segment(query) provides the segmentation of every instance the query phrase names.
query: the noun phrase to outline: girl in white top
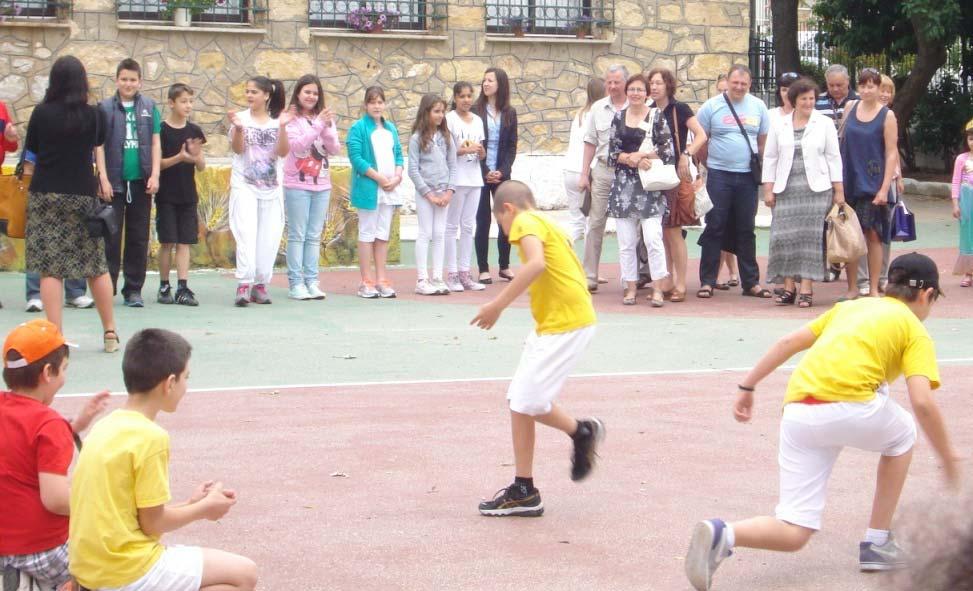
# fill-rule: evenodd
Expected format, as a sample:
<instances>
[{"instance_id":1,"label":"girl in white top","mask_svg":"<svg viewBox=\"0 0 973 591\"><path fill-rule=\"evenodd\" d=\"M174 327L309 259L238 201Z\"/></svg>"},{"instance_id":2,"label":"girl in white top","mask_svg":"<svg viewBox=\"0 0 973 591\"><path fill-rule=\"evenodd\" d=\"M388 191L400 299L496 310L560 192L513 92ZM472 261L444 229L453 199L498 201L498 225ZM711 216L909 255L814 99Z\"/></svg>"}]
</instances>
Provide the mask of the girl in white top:
<instances>
[{"instance_id":1,"label":"girl in white top","mask_svg":"<svg viewBox=\"0 0 973 591\"><path fill-rule=\"evenodd\" d=\"M445 258L447 269L446 284L449 290L455 292L484 290L486 286L472 279L470 271L476 216L483 181L480 163L486 156L482 119L472 111L474 90L471 83L460 81L453 86L453 109L446 118L456 152L456 183L455 192L447 212L445 235ZM457 252L457 232L459 232L459 247Z\"/></svg>"},{"instance_id":2,"label":"girl in white top","mask_svg":"<svg viewBox=\"0 0 973 591\"><path fill-rule=\"evenodd\" d=\"M235 304L242 308L250 303L267 304L272 303L265 286L271 279L284 225L281 159L287 155L289 150L286 127L293 117L289 113L282 113L285 105L284 87L280 81L258 76L247 81L245 93L249 109L242 112L229 111L228 116L231 127L229 133L233 153L229 209L229 223L236 245L236 277L238 281Z\"/></svg>"},{"instance_id":3,"label":"girl in white top","mask_svg":"<svg viewBox=\"0 0 973 591\"><path fill-rule=\"evenodd\" d=\"M591 114L591 108L594 102L604 97L606 93L603 80L596 78L592 78L587 85L586 91L587 95L586 104L575 113L571 123L569 145L563 161L564 186L567 197L569 214L568 227L568 234L572 241L577 241L584 237L586 230L586 216L582 211L585 191L579 189L579 181L583 166L584 150L584 133L588 126Z\"/></svg>"}]
</instances>

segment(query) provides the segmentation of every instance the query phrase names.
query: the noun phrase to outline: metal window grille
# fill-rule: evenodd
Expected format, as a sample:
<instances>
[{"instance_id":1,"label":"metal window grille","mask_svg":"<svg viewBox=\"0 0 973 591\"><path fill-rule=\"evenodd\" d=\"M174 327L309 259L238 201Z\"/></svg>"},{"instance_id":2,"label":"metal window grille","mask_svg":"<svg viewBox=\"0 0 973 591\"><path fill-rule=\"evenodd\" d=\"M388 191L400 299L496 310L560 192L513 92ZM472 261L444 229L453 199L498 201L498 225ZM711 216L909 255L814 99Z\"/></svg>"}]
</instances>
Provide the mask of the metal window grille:
<instances>
[{"instance_id":1,"label":"metal window grille","mask_svg":"<svg viewBox=\"0 0 973 591\"><path fill-rule=\"evenodd\" d=\"M190 3L180 0L178 6L192 9L194 13L193 20L197 22L212 23L248 24L252 22L254 13L262 11L255 4L254 0L215 0L212 6L205 4L194 6ZM118 18L122 20L149 21L170 20L171 16L166 0L118 0L117 8ZM197 10L203 10L196 15Z\"/></svg>"},{"instance_id":2,"label":"metal window grille","mask_svg":"<svg viewBox=\"0 0 973 591\"><path fill-rule=\"evenodd\" d=\"M377 29L382 30L423 31L441 27L446 18L448 2L439 0L379 0L361 1L309 0L309 22L312 27L355 30L365 32L373 32Z\"/></svg>"},{"instance_id":3,"label":"metal window grille","mask_svg":"<svg viewBox=\"0 0 973 591\"><path fill-rule=\"evenodd\" d=\"M486 27L488 32L499 33L517 33L518 29L529 34L564 35L576 35L580 31L593 36L595 29L613 29L614 5L613 0L486 0Z\"/></svg>"},{"instance_id":4,"label":"metal window grille","mask_svg":"<svg viewBox=\"0 0 973 591\"><path fill-rule=\"evenodd\" d=\"M0 0L0 20L37 20L54 19L66 15L70 8L70 3L45 0Z\"/></svg>"}]
</instances>

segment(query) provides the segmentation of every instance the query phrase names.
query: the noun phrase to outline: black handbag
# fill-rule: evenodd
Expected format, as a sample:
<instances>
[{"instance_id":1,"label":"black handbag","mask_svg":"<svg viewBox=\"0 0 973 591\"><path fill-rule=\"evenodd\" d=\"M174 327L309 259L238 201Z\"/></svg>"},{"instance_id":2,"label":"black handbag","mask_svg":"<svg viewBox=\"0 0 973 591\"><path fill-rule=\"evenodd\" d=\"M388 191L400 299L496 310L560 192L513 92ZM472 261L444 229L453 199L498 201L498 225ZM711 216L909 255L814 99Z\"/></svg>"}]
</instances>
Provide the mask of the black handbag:
<instances>
[{"instance_id":1,"label":"black handbag","mask_svg":"<svg viewBox=\"0 0 973 591\"><path fill-rule=\"evenodd\" d=\"M119 223L115 216L114 210L111 204L104 201L99 197L96 197L96 201L84 220L88 233L91 238L103 237L106 241L109 240L119 232ZM95 140L97 141L99 130L100 111L95 110Z\"/></svg>"},{"instance_id":2,"label":"black handbag","mask_svg":"<svg viewBox=\"0 0 973 591\"><path fill-rule=\"evenodd\" d=\"M762 184L762 162L760 156L754 151L747 133L743 125L726 93L723 93L723 97L727 104L743 135L750 153L750 171L756 185L759 186Z\"/></svg>"}]
</instances>

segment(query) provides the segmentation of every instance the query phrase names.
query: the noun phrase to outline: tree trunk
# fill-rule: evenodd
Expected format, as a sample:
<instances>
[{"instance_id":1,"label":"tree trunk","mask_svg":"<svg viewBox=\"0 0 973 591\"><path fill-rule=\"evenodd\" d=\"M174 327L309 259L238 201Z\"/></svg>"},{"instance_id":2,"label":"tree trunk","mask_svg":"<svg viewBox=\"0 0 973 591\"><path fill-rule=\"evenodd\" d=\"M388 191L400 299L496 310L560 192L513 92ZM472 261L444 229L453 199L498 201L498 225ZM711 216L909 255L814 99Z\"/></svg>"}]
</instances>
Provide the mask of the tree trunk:
<instances>
[{"instance_id":1,"label":"tree trunk","mask_svg":"<svg viewBox=\"0 0 973 591\"><path fill-rule=\"evenodd\" d=\"M798 8L799 0L771 0L773 41L776 64L776 72L778 76L783 72L800 72L800 56L798 46Z\"/></svg>"},{"instance_id":2,"label":"tree trunk","mask_svg":"<svg viewBox=\"0 0 973 591\"><path fill-rule=\"evenodd\" d=\"M927 91L929 85L936 72L946 63L947 57L946 45L939 39L933 38L926 33L924 24L920 17L912 17L911 21L917 42L917 54L912 70L902 87L896 94L893 107L898 123L899 138L906 138L910 119L918 104ZM907 154L904 163L909 170L915 169L914 155Z\"/></svg>"}]
</instances>

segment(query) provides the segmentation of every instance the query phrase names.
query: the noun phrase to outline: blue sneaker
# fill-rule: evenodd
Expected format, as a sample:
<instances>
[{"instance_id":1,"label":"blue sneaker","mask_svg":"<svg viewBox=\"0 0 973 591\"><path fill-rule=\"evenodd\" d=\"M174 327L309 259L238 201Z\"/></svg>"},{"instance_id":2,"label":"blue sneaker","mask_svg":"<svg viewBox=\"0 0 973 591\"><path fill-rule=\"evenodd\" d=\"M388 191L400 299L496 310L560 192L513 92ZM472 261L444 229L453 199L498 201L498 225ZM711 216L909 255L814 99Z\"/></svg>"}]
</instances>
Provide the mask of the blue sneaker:
<instances>
[{"instance_id":1,"label":"blue sneaker","mask_svg":"<svg viewBox=\"0 0 973 591\"><path fill-rule=\"evenodd\" d=\"M903 569L908 566L904 550L898 545L890 532L889 538L885 544L877 545L871 542L860 542L860 570L865 572L886 571Z\"/></svg>"},{"instance_id":2,"label":"blue sneaker","mask_svg":"<svg viewBox=\"0 0 973 591\"><path fill-rule=\"evenodd\" d=\"M727 546L726 537L726 524L720 519L703 520L695 526L685 561L685 571L690 582L697 591L707 591L711 588L712 577L720 563L732 553Z\"/></svg>"},{"instance_id":3,"label":"blue sneaker","mask_svg":"<svg viewBox=\"0 0 973 591\"><path fill-rule=\"evenodd\" d=\"M125 306L133 308L140 308L144 307L144 303L141 295L136 293L132 293L125 296L123 302Z\"/></svg>"}]
</instances>

